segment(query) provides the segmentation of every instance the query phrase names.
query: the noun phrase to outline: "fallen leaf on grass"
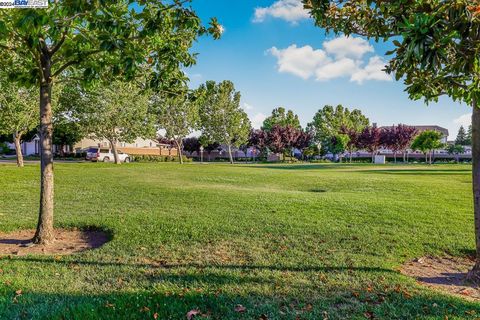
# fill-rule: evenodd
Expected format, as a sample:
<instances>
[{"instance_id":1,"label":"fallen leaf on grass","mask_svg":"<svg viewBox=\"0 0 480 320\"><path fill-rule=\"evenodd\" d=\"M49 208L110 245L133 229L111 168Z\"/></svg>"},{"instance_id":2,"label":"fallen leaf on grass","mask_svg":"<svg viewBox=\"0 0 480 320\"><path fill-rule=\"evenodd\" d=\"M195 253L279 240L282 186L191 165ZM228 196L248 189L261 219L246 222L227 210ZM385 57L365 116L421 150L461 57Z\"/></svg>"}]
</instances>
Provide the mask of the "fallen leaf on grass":
<instances>
[{"instance_id":1,"label":"fallen leaf on grass","mask_svg":"<svg viewBox=\"0 0 480 320\"><path fill-rule=\"evenodd\" d=\"M268 318L265 314L261 314L263 315L260 315L259 320L268 320Z\"/></svg>"},{"instance_id":2,"label":"fallen leaf on grass","mask_svg":"<svg viewBox=\"0 0 480 320\"><path fill-rule=\"evenodd\" d=\"M234 309L236 312L241 313L245 312L246 311L246 307L243 307L245 306L238 304L240 305L237 305Z\"/></svg>"},{"instance_id":3,"label":"fallen leaf on grass","mask_svg":"<svg viewBox=\"0 0 480 320\"><path fill-rule=\"evenodd\" d=\"M309 312L313 310L313 305L309 303L305 305L302 309L302 311L304 311Z\"/></svg>"},{"instance_id":4,"label":"fallen leaf on grass","mask_svg":"<svg viewBox=\"0 0 480 320\"><path fill-rule=\"evenodd\" d=\"M153 317L155 320L158 319L159 316L158 313L155 313L154 312Z\"/></svg>"},{"instance_id":5,"label":"fallen leaf on grass","mask_svg":"<svg viewBox=\"0 0 480 320\"><path fill-rule=\"evenodd\" d=\"M459 292L459 293L463 295L470 296L473 294L473 291L467 288L464 289Z\"/></svg>"},{"instance_id":6,"label":"fallen leaf on grass","mask_svg":"<svg viewBox=\"0 0 480 320\"><path fill-rule=\"evenodd\" d=\"M190 310L186 315L187 319L190 320L192 319L197 315L201 313L201 311L197 309L192 309L194 310Z\"/></svg>"},{"instance_id":7,"label":"fallen leaf on grass","mask_svg":"<svg viewBox=\"0 0 480 320\"><path fill-rule=\"evenodd\" d=\"M15 293L17 296L22 295L23 291L20 289L18 290L16 290Z\"/></svg>"}]
</instances>

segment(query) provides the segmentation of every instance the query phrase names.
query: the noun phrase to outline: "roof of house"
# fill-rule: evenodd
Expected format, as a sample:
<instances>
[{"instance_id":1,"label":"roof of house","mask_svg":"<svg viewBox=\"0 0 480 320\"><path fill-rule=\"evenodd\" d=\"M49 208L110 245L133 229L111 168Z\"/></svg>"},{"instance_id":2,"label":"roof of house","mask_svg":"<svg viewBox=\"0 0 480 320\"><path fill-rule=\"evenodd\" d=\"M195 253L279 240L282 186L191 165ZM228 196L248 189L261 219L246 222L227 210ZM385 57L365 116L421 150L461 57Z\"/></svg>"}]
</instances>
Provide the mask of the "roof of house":
<instances>
[{"instance_id":1,"label":"roof of house","mask_svg":"<svg viewBox=\"0 0 480 320\"><path fill-rule=\"evenodd\" d=\"M408 125L412 127L421 132L422 131L424 131L431 130L440 132L446 136L449 136L449 132L448 129L441 127L437 125ZM393 126L386 126L382 128L390 128Z\"/></svg>"}]
</instances>

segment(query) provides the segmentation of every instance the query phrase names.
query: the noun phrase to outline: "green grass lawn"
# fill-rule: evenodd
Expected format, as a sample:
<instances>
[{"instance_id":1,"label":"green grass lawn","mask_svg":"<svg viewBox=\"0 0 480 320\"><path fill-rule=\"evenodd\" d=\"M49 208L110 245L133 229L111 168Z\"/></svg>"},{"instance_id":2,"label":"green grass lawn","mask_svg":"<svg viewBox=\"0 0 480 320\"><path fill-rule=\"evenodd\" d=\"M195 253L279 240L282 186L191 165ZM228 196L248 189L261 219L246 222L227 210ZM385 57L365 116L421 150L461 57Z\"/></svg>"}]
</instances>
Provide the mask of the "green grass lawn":
<instances>
[{"instance_id":1,"label":"green grass lawn","mask_svg":"<svg viewBox=\"0 0 480 320\"><path fill-rule=\"evenodd\" d=\"M470 166L462 165L416 166L326 165L262 165L136 164L121 165L84 163L86 164L56 164L56 227L97 227L111 232L112 240L100 249L63 257L4 257L0 259L0 319L155 319L185 319L188 311L198 308L206 319L364 319L370 317L385 319L453 319L480 317L480 305L420 287L411 279L399 274L398 269L403 262L424 255L463 255L471 253L474 248ZM5 232L36 227L40 167L31 164L20 170L12 165L0 165L0 231ZM243 314L234 310L239 303L247 309ZM22 290L22 295L15 297L16 290Z\"/></svg>"}]
</instances>

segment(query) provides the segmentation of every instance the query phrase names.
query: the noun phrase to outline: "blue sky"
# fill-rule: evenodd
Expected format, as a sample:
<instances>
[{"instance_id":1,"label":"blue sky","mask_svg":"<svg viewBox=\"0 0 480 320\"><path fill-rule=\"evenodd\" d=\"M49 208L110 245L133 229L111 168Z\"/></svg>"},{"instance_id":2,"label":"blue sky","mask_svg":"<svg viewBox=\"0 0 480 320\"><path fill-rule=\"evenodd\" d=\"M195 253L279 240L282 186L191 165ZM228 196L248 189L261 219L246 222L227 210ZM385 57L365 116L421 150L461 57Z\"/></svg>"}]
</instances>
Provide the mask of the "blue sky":
<instances>
[{"instance_id":1,"label":"blue sky","mask_svg":"<svg viewBox=\"0 0 480 320\"><path fill-rule=\"evenodd\" d=\"M325 35L323 30L316 27L301 7L298 0L245 0L239 1L217 0L193 0L192 5L204 21L216 16L226 29L220 41L204 37L194 46L193 51L198 53L198 64L187 70L193 88L208 80L231 80L242 94L242 103L255 126L276 107L283 106L296 112L305 126L317 110L327 104L334 105L341 104L349 108L358 108L374 122L383 125L402 123L417 125L439 125L450 129L450 139L455 137L460 124L468 125L471 108L451 101L447 96L435 104L426 105L421 101L409 101L402 82L396 82L381 72L390 44L370 42L360 38L348 38Z\"/></svg>"}]
</instances>

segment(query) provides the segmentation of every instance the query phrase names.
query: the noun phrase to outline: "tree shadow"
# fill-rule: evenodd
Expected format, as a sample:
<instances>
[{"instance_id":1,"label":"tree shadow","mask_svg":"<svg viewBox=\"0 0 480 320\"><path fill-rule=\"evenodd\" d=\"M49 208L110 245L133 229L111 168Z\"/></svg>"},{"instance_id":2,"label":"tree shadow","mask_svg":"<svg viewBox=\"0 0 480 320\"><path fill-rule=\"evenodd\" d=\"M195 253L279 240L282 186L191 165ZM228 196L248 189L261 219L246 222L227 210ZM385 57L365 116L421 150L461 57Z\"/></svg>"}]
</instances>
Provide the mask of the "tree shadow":
<instances>
[{"instance_id":1,"label":"tree shadow","mask_svg":"<svg viewBox=\"0 0 480 320\"><path fill-rule=\"evenodd\" d=\"M233 271L238 270L261 270L287 272L334 272L349 271L372 272L377 272L398 274L398 272L393 270L379 267L365 266L361 267L345 266L293 266L271 265L234 264L211 264L189 263L167 263L163 261L154 260L147 262L129 262L107 261L93 261L78 259L70 259L60 260L48 257L42 258L31 256L21 256L17 257L11 257L10 263L21 262L27 262L43 264L71 265L72 264L105 267L119 267L150 268L172 269L181 268L216 269L228 269Z\"/></svg>"},{"instance_id":2,"label":"tree shadow","mask_svg":"<svg viewBox=\"0 0 480 320\"><path fill-rule=\"evenodd\" d=\"M361 164L356 165L344 164L336 164L332 163L324 164L290 164L284 163L286 164L278 163L280 164L256 165L238 165L238 167L241 167L257 169L273 169L277 170L298 171L313 170L326 169L330 169L343 168L345 169L350 168L354 168L360 166L366 166Z\"/></svg>"},{"instance_id":3,"label":"tree shadow","mask_svg":"<svg viewBox=\"0 0 480 320\"><path fill-rule=\"evenodd\" d=\"M19 288L0 286L0 319L186 319L186 314L193 309L200 312L194 319L324 319L327 314L329 319L361 319L367 317L378 319L405 319L458 317L463 319L480 313L480 304L433 292L427 289L418 290L406 285L398 271L386 268L371 266L327 266L235 264L168 263L157 260L139 262L93 261L81 256L69 256L61 259L46 257L22 256L9 258L8 263L15 268L16 263L31 264L32 269L37 270L46 264L58 266L60 271L65 267L75 265L75 270L82 270L82 266L94 268L86 271L88 281L116 282L117 275L135 284L134 289L128 285L116 287L110 285L93 291L87 283L77 286L74 293L67 287L54 293L27 289L19 294L14 291ZM322 281L313 281L321 276L327 279L337 273L353 278L371 279L372 285L359 290L347 281L341 281L333 287L324 285ZM296 273L311 273L300 281L278 283L283 277ZM382 279L386 277L391 280L376 284L374 279ZM104 279L101 275L108 271L112 280ZM99 273L99 278L92 277L92 273ZM275 277L269 272L278 272ZM83 285L90 290L82 290Z\"/></svg>"},{"instance_id":4,"label":"tree shadow","mask_svg":"<svg viewBox=\"0 0 480 320\"><path fill-rule=\"evenodd\" d=\"M446 296L407 292L397 287L390 287L382 289L367 289L361 292L351 292L346 285L333 292L322 292L316 295L310 296L272 291L269 295L247 290L238 292L223 289L223 282L216 284L217 278L209 279L211 287L198 288L193 283L203 281L192 276L192 284L176 290L114 290L100 294L83 292L73 293L51 293L34 291L17 294L13 292L3 292L3 298L0 302L0 318L5 319L133 319L187 319L187 313L197 314L190 319L276 319L392 319L449 318L474 319L480 311L480 304Z\"/></svg>"},{"instance_id":5,"label":"tree shadow","mask_svg":"<svg viewBox=\"0 0 480 320\"><path fill-rule=\"evenodd\" d=\"M382 169L380 168L375 170L356 170L355 172L370 174L382 174L405 175L436 175L434 176L441 175L471 175L471 169L412 169Z\"/></svg>"}]
</instances>

